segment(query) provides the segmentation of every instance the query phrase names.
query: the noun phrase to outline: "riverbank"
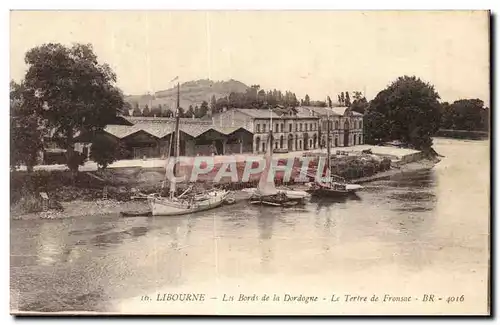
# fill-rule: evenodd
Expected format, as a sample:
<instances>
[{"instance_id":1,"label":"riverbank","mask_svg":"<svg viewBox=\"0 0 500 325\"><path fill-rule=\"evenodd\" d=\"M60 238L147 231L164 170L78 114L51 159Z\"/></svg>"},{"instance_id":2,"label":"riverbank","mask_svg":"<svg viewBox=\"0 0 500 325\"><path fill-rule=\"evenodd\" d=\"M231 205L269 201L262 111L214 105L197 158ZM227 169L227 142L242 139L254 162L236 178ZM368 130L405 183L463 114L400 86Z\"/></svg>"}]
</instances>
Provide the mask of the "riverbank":
<instances>
[{"instance_id":1,"label":"riverbank","mask_svg":"<svg viewBox=\"0 0 500 325\"><path fill-rule=\"evenodd\" d=\"M89 215L101 215L118 214L123 211L147 211L149 208L145 200L130 200L130 195L126 200L113 198L103 200L101 190L95 190L93 195L84 199L78 198L60 202L60 209L49 209L48 211L24 213L19 209L11 209L11 218L17 220L50 219L56 219L82 217ZM353 183L361 184L392 177L398 174L420 170L427 170L433 168L438 160L421 159L421 160L408 163L403 163L398 166L394 166L387 170L365 177L361 177L349 180ZM237 203L243 201L248 198L248 194L241 191L234 191L233 196Z\"/></svg>"}]
</instances>

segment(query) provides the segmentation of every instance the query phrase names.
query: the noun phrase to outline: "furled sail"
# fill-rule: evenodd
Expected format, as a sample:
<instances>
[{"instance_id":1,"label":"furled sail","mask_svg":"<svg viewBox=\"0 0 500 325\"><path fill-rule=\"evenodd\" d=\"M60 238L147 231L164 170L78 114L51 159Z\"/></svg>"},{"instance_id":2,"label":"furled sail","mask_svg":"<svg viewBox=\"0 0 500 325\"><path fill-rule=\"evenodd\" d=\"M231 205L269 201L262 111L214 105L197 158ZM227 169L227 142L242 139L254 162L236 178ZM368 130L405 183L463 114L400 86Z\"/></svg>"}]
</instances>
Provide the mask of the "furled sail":
<instances>
[{"instance_id":1,"label":"furled sail","mask_svg":"<svg viewBox=\"0 0 500 325\"><path fill-rule=\"evenodd\" d=\"M274 174L270 179L269 175L271 172L271 165L273 146L272 147L273 142L272 139L273 137L272 130L270 130L266 145L267 151L265 154L265 166L260 178L259 183L257 189L258 194L264 196L277 194L278 192L275 186L274 179Z\"/></svg>"}]
</instances>

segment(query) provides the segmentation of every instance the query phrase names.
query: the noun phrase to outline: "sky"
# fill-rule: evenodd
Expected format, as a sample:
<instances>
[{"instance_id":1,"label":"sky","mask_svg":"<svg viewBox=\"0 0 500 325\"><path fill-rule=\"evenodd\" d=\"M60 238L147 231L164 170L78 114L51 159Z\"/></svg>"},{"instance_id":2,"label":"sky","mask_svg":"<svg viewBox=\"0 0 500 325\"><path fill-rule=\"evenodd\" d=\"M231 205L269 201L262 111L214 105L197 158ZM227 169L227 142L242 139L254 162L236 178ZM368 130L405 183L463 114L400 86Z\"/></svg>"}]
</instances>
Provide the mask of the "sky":
<instances>
[{"instance_id":1,"label":"sky","mask_svg":"<svg viewBox=\"0 0 500 325\"><path fill-rule=\"evenodd\" d=\"M23 54L31 48L44 43L55 42L67 45L76 42L92 44L100 62L109 64L118 76L117 85L127 94L141 94L170 88L172 79L178 75L181 82L199 79L226 80L232 78L249 85L257 84L266 89L291 90L301 99L307 94L314 100L325 100L326 96L336 99L341 91L362 91L369 100L400 76L414 75L434 85L444 102L467 98L480 98L489 106L489 27L488 12L481 11L287 11L11 11L10 56L11 79L21 80L26 70Z\"/></svg>"}]
</instances>

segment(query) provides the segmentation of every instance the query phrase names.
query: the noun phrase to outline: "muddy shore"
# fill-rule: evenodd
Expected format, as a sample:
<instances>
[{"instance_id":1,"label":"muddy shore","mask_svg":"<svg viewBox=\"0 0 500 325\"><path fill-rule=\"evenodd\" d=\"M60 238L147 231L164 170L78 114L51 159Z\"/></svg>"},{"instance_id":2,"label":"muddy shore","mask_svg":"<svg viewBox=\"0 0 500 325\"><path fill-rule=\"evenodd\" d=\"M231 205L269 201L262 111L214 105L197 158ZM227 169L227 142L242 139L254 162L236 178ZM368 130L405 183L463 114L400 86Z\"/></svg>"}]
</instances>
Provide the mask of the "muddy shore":
<instances>
[{"instance_id":1,"label":"muddy shore","mask_svg":"<svg viewBox=\"0 0 500 325\"><path fill-rule=\"evenodd\" d=\"M62 209L58 210L51 209L44 212L24 213L17 213L11 210L11 218L15 220L52 219L82 217L88 215L100 215L117 214L123 211L148 211L148 206L146 200L136 200L122 201L114 199L100 199L87 200L76 199L65 202L61 202ZM433 168L437 162L426 159L392 167L388 170L366 177L357 178L350 181L352 183L362 184L382 179L386 179L398 174L408 172ZM241 191L234 191L233 195L237 202L247 199L248 194Z\"/></svg>"}]
</instances>

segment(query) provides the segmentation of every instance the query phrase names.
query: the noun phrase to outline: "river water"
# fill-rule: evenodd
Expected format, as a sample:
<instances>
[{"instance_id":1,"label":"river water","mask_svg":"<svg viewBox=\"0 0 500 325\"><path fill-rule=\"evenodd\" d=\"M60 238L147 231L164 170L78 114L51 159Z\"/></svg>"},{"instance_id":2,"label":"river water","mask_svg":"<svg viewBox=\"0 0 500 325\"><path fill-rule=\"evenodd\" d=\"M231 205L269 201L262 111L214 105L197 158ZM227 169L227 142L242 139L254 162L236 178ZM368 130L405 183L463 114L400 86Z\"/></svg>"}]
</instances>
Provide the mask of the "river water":
<instances>
[{"instance_id":1,"label":"river water","mask_svg":"<svg viewBox=\"0 0 500 325\"><path fill-rule=\"evenodd\" d=\"M311 314L405 313L484 314L488 309L489 219L489 144L485 141L434 139L434 149L446 157L431 170L411 172L368 184L356 199L341 201L323 200L310 202L305 207L284 209L252 206L241 203L190 216L146 218L124 218L114 215L49 220L11 221L11 310L48 312L65 311L87 311L113 313L238 314L242 313ZM205 294L205 302L157 301L157 296L171 293ZM270 301L241 301L241 295L270 295ZM411 302L382 301L385 296L410 298ZM316 301L290 300L299 295L317 297ZM368 297L368 301L346 300L346 295ZM423 296L435 294L433 302ZM380 301L369 301L375 294Z\"/></svg>"}]
</instances>

